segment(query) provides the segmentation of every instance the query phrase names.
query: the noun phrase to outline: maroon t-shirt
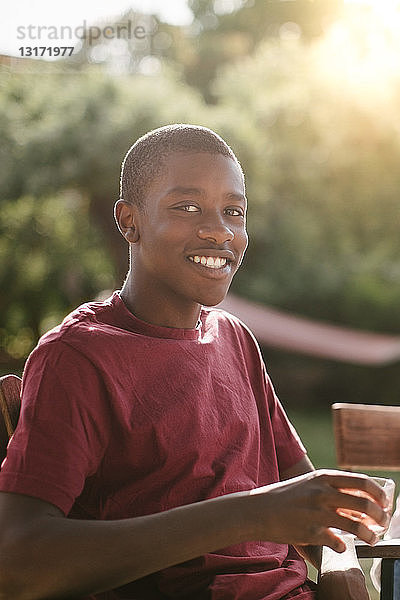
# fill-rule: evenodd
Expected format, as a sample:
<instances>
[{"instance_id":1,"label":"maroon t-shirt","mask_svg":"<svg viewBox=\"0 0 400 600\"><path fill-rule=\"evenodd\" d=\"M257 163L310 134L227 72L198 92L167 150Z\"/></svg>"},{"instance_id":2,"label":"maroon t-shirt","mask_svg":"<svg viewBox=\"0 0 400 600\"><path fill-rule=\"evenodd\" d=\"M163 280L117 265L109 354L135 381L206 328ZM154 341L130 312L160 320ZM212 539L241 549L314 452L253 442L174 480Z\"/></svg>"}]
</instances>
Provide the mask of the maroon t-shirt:
<instances>
[{"instance_id":1,"label":"maroon t-shirt","mask_svg":"<svg viewBox=\"0 0 400 600\"><path fill-rule=\"evenodd\" d=\"M120 519L159 512L181 505L279 481L279 472L297 463L304 456L304 448L286 417L268 377L254 338L238 319L219 309L203 309L196 329L178 329L155 326L137 319L124 305L118 294L114 295L104 302L84 304L67 317L61 325L44 336L27 361L23 381L23 406L19 424L0 474L0 490L30 495L54 504L71 518L102 519ZM151 600L171 598L226 600L279 600L284 599L310 600L314 597L306 581L306 566L292 547L263 541L255 541L223 549L154 574L108 594L100 594L95 597Z\"/></svg>"}]
</instances>

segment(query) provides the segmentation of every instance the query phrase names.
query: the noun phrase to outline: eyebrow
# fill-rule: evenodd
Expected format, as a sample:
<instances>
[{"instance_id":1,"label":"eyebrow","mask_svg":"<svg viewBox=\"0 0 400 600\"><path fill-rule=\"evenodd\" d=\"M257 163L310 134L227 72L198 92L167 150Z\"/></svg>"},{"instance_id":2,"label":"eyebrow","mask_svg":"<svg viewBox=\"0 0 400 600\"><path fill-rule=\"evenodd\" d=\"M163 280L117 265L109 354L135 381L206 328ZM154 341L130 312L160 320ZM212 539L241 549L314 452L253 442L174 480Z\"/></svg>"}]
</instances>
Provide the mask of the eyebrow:
<instances>
[{"instance_id":1,"label":"eyebrow","mask_svg":"<svg viewBox=\"0 0 400 600\"><path fill-rule=\"evenodd\" d=\"M180 186L175 187L171 188L166 192L165 196L175 195L186 196L190 195L194 196L194 195L198 196L202 195L203 191L201 188L197 188ZM229 198L247 203L247 197L241 193L231 192L227 194L228 199Z\"/></svg>"},{"instance_id":2,"label":"eyebrow","mask_svg":"<svg viewBox=\"0 0 400 600\"><path fill-rule=\"evenodd\" d=\"M179 186L177 186L170 189L166 192L166 196L173 195L200 195L202 194L202 190L198 188Z\"/></svg>"},{"instance_id":3,"label":"eyebrow","mask_svg":"<svg viewBox=\"0 0 400 600\"><path fill-rule=\"evenodd\" d=\"M247 201L247 197L245 195L238 193L233 192L228 194L228 197L234 199L234 200L243 201L246 205Z\"/></svg>"}]
</instances>

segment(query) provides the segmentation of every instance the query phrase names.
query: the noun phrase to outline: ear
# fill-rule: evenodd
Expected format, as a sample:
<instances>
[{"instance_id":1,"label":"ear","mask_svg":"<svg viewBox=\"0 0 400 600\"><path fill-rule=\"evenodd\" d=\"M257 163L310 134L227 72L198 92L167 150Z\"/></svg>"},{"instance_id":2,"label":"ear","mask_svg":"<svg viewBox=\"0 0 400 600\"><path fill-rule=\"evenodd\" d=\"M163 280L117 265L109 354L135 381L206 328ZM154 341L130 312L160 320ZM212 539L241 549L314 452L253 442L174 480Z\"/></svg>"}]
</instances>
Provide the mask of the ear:
<instances>
[{"instance_id":1,"label":"ear","mask_svg":"<svg viewBox=\"0 0 400 600\"><path fill-rule=\"evenodd\" d=\"M125 239L130 243L134 243L138 241L139 237L137 213L137 207L131 203L126 201L123 199L119 199L114 206L114 216L118 229Z\"/></svg>"}]
</instances>

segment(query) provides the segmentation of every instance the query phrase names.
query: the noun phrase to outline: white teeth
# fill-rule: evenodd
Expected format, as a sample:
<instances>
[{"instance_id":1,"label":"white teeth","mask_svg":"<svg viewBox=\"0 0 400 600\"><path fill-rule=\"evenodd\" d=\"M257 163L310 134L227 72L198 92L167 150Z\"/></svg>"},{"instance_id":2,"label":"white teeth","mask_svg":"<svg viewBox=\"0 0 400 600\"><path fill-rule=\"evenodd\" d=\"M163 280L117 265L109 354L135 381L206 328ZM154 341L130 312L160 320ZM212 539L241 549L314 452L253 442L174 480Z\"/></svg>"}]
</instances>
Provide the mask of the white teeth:
<instances>
[{"instance_id":1,"label":"white teeth","mask_svg":"<svg viewBox=\"0 0 400 600\"><path fill-rule=\"evenodd\" d=\"M196 255L187 257L193 262L198 263L209 268L219 269L225 266L227 262L227 258L219 257L201 256Z\"/></svg>"}]
</instances>

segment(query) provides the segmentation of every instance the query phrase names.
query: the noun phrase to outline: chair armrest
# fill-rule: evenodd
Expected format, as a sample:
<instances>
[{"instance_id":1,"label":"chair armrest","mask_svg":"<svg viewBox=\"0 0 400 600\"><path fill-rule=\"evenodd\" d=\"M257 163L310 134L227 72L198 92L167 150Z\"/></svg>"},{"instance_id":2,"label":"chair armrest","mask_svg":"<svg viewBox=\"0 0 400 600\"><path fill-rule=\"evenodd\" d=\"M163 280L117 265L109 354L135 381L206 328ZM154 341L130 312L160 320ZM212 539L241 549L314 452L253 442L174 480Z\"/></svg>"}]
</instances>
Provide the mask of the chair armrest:
<instances>
[{"instance_id":1,"label":"chair armrest","mask_svg":"<svg viewBox=\"0 0 400 600\"><path fill-rule=\"evenodd\" d=\"M356 540L355 544L357 557L360 558L387 558L400 559L400 539L392 539L390 540L383 540L379 541L375 546L371 546L361 541Z\"/></svg>"}]
</instances>

